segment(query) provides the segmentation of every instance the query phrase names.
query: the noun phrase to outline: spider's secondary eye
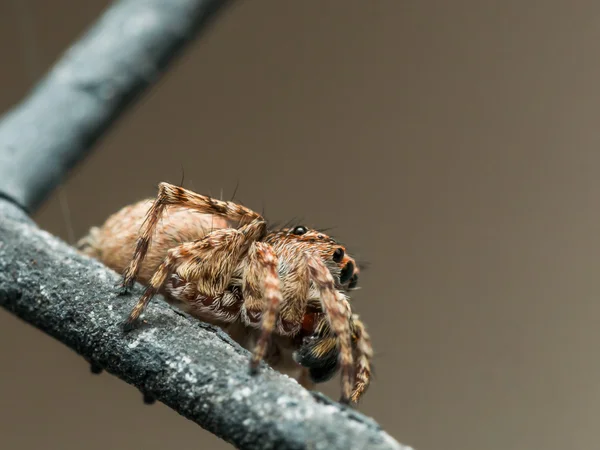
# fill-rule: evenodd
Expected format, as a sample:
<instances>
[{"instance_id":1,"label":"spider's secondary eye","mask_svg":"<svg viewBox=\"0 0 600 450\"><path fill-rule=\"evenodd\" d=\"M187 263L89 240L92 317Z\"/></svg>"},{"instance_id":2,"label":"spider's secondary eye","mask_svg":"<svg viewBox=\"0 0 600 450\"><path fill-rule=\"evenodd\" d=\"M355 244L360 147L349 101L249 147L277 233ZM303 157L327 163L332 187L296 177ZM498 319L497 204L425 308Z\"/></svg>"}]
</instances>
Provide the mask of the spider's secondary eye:
<instances>
[{"instance_id":1,"label":"spider's secondary eye","mask_svg":"<svg viewBox=\"0 0 600 450\"><path fill-rule=\"evenodd\" d=\"M300 226L296 226L292 231L292 234L297 235L302 235L306 233L308 231L306 227L299 225Z\"/></svg>"},{"instance_id":2,"label":"spider's secondary eye","mask_svg":"<svg viewBox=\"0 0 600 450\"><path fill-rule=\"evenodd\" d=\"M333 261L337 263L340 263L344 257L345 252L344 251L341 247L338 247L333 254Z\"/></svg>"}]
</instances>

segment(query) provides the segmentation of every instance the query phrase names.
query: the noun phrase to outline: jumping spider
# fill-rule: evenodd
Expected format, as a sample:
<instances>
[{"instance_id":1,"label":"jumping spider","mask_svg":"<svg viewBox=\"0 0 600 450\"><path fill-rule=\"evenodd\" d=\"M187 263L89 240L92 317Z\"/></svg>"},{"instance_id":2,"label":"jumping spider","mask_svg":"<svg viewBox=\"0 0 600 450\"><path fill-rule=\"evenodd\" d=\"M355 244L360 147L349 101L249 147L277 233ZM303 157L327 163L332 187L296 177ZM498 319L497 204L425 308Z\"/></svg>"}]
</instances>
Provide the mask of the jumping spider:
<instances>
[{"instance_id":1,"label":"jumping spider","mask_svg":"<svg viewBox=\"0 0 600 450\"><path fill-rule=\"evenodd\" d=\"M253 354L250 365L254 370L263 359L274 368L292 376L307 388L331 378L337 371L341 370L342 402L356 404L370 383L372 348L364 326L350 308L348 293L357 286L359 270L355 261L335 240L321 232L300 225L271 231L261 215L241 205L204 196L172 184L160 183L157 198L144 200L125 207L107 219L102 228L95 227L77 244L82 252L96 258L123 275L122 289L128 290L137 279L147 288L125 322L125 330L132 329L152 297L160 292L167 301L203 321L219 326Z\"/></svg>"}]
</instances>

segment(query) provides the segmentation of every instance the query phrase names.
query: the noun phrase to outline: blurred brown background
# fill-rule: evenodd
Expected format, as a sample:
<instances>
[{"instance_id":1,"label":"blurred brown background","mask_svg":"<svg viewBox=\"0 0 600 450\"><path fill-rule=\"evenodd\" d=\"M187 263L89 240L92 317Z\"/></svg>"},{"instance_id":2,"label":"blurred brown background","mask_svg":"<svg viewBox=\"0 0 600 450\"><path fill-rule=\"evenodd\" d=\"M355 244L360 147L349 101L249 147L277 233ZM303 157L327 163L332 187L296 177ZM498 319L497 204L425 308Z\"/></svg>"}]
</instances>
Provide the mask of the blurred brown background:
<instances>
[{"instance_id":1,"label":"blurred brown background","mask_svg":"<svg viewBox=\"0 0 600 450\"><path fill-rule=\"evenodd\" d=\"M494 1L468 0L421 2L406 0L348 1L255 1L241 1L225 12L204 37L196 42L157 88L123 119L36 216L39 225L69 241L69 221L77 238L125 204L153 194L158 181L180 182L183 165L186 186L202 193L230 196L239 180L238 199L277 220L300 216L309 225L328 227L357 254L371 263L354 302L374 337L377 376L360 409L377 420L396 438L421 450L475 450L597 448L599 440L597 418L600 414L600 366L598 320L600 312L600 150L600 3L589 1ZM231 447L162 405L144 406L138 391L110 375L92 377L84 361L63 346L0 309L0 432L3 449L207 448L222 449ZM72 40L99 16L107 0L1 0L0 5L0 105L4 110L18 101ZM338 397L338 379L323 388L327 394Z\"/></svg>"}]
</instances>

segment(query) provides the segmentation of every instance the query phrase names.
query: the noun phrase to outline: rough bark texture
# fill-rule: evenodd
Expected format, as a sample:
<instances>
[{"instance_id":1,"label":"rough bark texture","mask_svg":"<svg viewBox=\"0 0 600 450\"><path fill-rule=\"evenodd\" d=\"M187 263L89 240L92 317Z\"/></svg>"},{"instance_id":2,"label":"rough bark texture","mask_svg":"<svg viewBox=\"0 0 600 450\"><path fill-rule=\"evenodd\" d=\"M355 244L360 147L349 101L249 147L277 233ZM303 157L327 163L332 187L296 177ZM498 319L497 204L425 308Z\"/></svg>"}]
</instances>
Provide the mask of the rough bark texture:
<instances>
[{"instance_id":1,"label":"rough bark texture","mask_svg":"<svg viewBox=\"0 0 600 450\"><path fill-rule=\"evenodd\" d=\"M0 199L0 305L67 345L88 360L168 405L179 413L241 449L382 449L409 450L388 435L371 419L322 395L311 394L291 379L263 365L258 374L252 377L248 370L249 354L220 330L188 317L159 300L152 301L145 315L149 323L126 335L119 327L142 290L138 287L128 296L118 296L116 286L120 277L95 260L79 255L73 248L39 228L15 205Z\"/></svg>"}]
</instances>

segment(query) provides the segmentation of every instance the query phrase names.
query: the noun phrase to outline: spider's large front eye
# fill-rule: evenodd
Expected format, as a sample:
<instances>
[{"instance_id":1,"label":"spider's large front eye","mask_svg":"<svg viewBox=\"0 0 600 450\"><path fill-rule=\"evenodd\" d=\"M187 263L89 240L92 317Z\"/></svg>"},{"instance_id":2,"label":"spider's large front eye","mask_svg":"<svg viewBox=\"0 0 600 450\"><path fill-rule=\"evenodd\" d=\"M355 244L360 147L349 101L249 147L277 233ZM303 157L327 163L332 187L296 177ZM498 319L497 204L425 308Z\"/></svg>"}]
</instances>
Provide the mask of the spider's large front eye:
<instances>
[{"instance_id":1,"label":"spider's large front eye","mask_svg":"<svg viewBox=\"0 0 600 450\"><path fill-rule=\"evenodd\" d=\"M307 228L301 225L298 225L300 226L296 226L292 231L292 234L297 235L302 235L308 232Z\"/></svg>"},{"instance_id":2,"label":"spider's large front eye","mask_svg":"<svg viewBox=\"0 0 600 450\"><path fill-rule=\"evenodd\" d=\"M343 260L345 252L343 251L345 250L340 247L338 247L333 254L333 261L337 263L339 263Z\"/></svg>"}]
</instances>

